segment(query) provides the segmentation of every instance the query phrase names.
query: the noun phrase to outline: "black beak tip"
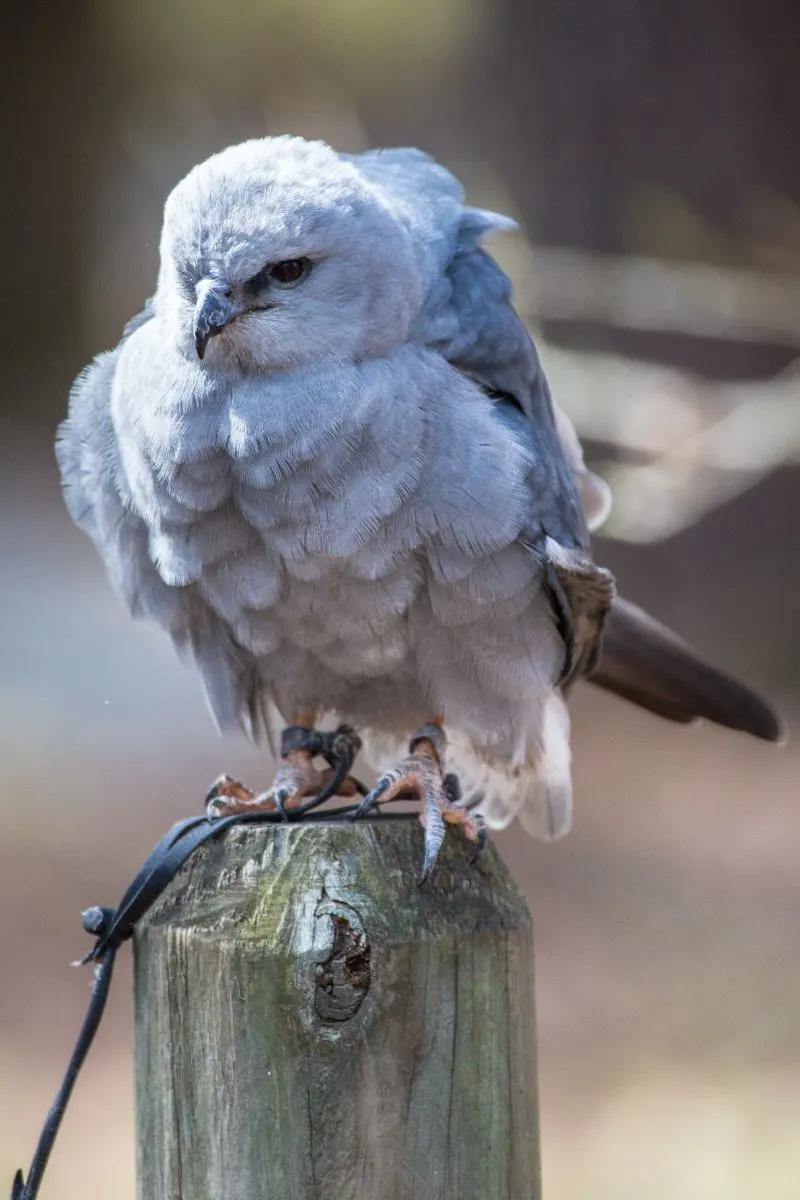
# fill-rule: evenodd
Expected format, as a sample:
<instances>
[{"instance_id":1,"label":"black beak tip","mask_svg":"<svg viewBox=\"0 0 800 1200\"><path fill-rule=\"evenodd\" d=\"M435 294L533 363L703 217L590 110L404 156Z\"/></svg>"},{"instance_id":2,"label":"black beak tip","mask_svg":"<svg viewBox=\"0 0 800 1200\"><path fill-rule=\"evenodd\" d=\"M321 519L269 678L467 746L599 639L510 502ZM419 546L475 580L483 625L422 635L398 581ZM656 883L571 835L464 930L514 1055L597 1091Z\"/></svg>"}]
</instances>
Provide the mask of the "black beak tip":
<instances>
[{"instance_id":1,"label":"black beak tip","mask_svg":"<svg viewBox=\"0 0 800 1200\"><path fill-rule=\"evenodd\" d=\"M220 281L202 280L197 285L197 302L194 314L193 331L195 350L199 360L203 360L210 340L222 332L227 326L242 310L241 306L233 297L232 289Z\"/></svg>"}]
</instances>

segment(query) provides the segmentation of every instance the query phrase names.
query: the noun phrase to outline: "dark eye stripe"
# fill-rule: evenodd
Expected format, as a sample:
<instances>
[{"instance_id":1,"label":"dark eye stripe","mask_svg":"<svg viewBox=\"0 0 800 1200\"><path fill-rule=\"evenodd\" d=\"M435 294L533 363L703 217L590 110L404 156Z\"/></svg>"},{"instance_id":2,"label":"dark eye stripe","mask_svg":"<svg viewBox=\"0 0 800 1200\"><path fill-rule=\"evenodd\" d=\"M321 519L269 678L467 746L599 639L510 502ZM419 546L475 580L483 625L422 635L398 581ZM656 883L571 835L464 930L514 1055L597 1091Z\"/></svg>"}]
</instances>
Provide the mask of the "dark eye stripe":
<instances>
[{"instance_id":1,"label":"dark eye stripe","mask_svg":"<svg viewBox=\"0 0 800 1200\"><path fill-rule=\"evenodd\" d=\"M263 290L269 286L270 279L271 265L267 265L247 281L244 286L247 290L255 293Z\"/></svg>"},{"instance_id":2,"label":"dark eye stripe","mask_svg":"<svg viewBox=\"0 0 800 1200\"><path fill-rule=\"evenodd\" d=\"M270 283L287 284L299 281L311 266L310 262L307 258L303 257L268 264L243 285L249 292L258 293L269 287Z\"/></svg>"}]
</instances>

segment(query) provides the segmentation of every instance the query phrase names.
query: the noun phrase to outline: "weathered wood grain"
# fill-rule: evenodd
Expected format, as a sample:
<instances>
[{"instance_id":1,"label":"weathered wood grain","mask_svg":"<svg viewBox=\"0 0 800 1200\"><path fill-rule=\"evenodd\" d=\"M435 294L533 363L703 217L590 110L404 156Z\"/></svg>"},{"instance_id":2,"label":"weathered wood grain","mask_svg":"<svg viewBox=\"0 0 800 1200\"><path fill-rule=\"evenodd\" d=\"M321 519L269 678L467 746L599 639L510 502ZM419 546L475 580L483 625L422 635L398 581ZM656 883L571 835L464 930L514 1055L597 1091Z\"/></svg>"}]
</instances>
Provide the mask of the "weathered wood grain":
<instances>
[{"instance_id":1,"label":"weathered wood grain","mask_svg":"<svg viewBox=\"0 0 800 1200\"><path fill-rule=\"evenodd\" d=\"M140 1200L535 1200L540 1196L531 927L527 909L494 847L474 866L457 834L448 836L438 869L422 889L414 879L422 854L421 828L413 820L237 828L197 853L138 930L135 941L137 1113Z\"/></svg>"}]
</instances>

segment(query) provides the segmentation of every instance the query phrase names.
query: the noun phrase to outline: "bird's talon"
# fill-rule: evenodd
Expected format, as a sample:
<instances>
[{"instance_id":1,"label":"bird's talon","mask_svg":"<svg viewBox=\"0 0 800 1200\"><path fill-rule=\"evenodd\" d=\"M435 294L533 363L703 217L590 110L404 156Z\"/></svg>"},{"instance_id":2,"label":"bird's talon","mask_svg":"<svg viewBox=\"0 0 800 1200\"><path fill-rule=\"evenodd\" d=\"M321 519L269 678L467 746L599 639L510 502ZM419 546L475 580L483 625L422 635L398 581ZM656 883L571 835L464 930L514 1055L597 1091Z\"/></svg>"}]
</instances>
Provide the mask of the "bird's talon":
<instances>
[{"instance_id":1,"label":"bird's talon","mask_svg":"<svg viewBox=\"0 0 800 1200\"><path fill-rule=\"evenodd\" d=\"M442 832L429 835L429 826L425 826L425 849L423 863L418 879L418 886L422 886L427 880L436 865L444 839L444 830L442 825Z\"/></svg>"},{"instance_id":2,"label":"bird's talon","mask_svg":"<svg viewBox=\"0 0 800 1200\"><path fill-rule=\"evenodd\" d=\"M393 786L393 782L396 772L387 772L378 782L364 797L353 815L353 821L357 820L364 816L374 807L379 804L387 791Z\"/></svg>"},{"instance_id":3,"label":"bird's talon","mask_svg":"<svg viewBox=\"0 0 800 1200\"><path fill-rule=\"evenodd\" d=\"M451 772L444 776L442 783L442 789L453 806L458 805L462 798L462 791L459 778L456 774Z\"/></svg>"},{"instance_id":4,"label":"bird's talon","mask_svg":"<svg viewBox=\"0 0 800 1200\"><path fill-rule=\"evenodd\" d=\"M470 818L476 827L474 839L475 849L470 861L471 864L476 863L485 851L488 841L488 832L485 820L480 814L475 814ZM467 836L470 836L469 831Z\"/></svg>"},{"instance_id":5,"label":"bird's talon","mask_svg":"<svg viewBox=\"0 0 800 1200\"><path fill-rule=\"evenodd\" d=\"M226 774L223 774L215 780L208 790L205 797L204 803L206 807L212 803L220 794L223 787L230 782L233 782L232 777Z\"/></svg>"},{"instance_id":6,"label":"bird's talon","mask_svg":"<svg viewBox=\"0 0 800 1200\"><path fill-rule=\"evenodd\" d=\"M210 787L205 798L206 808L216 800L222 798L232 798L244 801L252 800L254 793L229 774L222 774Z\"/></svg>"},{"instance_id":7,"label":"bird's talon","mask_svg":"<svg viewBox=\"0 0 800 1200\"><path fill-rule=\"evenodd\" d=\"M442 766L446 747L445 734L439 723L433 721L424 725L411 736L409 755L400 766L386 772L356 810L353 819L358 819L376 805L410 797L420 798L422 805L420 820L424 829L424 858L418 881L421 886L428 879L436 864L445 838L447 824L461 825L466 837L476 845L475 858L482 852L486 839L485 823L481 817L472 815L461 803L462 795L459 779L453 772L443 774Z\"/></svg>"},{"instance_id":8,"label":"bird's talon","mask_svg":"<svg viewBox=\"0 0 800 1200\"><path fill-rule=\"evenodd\" d=\"M244 807L249 807L253 805L257 798L255 793L228 774L223 774L214 783L209 790L205 799L205 809L209 820L219 819L230 811L240 811Z\"/></svg>"},{"instance_id":9,"label":"bird's talon","mask_svg":"<svg viewBox=\"0 0 800 1200\"><path fill-rule=\"evenodd\" d=\"M361 740L353 730L344 725L329 734L296 724L284 730L281 743L283 759L270 790L257 795L229 775L223 775L212 785L206 797L206 810L210 820L237 814L263 811L276 813L284 823L301 817L334 795L347 796L364 793L366 789L348 774L361 745ZM320 756L330 765L321 772L314 767L314 758Z\"/></svg>"},{"instance_id":10,"label":"bird's talon","mask_svg":"<svg viewBox=\"0 0 800 1200\"><path fill-rule=\"evenodd\" d=\"M290 797L290 793L288 789L284 788L279 788L274 791L273 799L275 808L280 815L282 822L289 823L289 816L285 807Z\"/></svg>"},{"instance_id":11,"label":"bird's talon","mask_svg":"<svg viewBox=\"0 0 800 1200\"><path fill-rule=\"evenodd\" d=\"M352 821L356 821L367 815L370 810L377 802L373 790L367 793L362 799L352 816Z\"/></svg>"}]
</instances>

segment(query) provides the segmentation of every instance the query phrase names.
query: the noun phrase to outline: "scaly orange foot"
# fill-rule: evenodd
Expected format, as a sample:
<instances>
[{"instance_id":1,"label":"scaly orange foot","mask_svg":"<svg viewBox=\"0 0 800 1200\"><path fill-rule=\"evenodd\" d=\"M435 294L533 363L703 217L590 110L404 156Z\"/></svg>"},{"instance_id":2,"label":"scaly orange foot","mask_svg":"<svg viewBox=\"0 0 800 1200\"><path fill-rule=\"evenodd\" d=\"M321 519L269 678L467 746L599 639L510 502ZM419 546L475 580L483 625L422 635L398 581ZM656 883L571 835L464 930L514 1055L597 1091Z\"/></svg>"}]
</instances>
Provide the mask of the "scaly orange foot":
<instances>
[{"instance_id":1,"label":"scaly orange foot","mask_svg":"<svg viewBox=\"0 0 800 1200\"><path fill-rule=\"evenodd\" d=\"M460 825L468 839L476 844L476 858L483 849L486 841L486 829L483 817L460 806L460 789L457 777L452 774L444 775L443 766L447 738L439 721L430 721L414 733L409 744L409 755L402 763L386 772L364 799L354 815L356 820L375 806L411 794L420 799L423 805L420 819L425 832L425 853L419 883L424 883L435 865L449 824Z\"/></svg>"},{"instance_id":2,"label":"scaly orange foot","mask_svg":"<svg viewBox=\"0 0 800 1200\"><path fill-rule=\"evenodd\" d=\"M221 776L213 785L206 798L206 810L210 819L250 812L279 812L286 820L290 813L308 812L334 795L352 796L364 790L348 773L362 744L358 735L347 726L341 725L336 731L323 733L303 726L294 725L287 728L282 737L282 763L270 788L263 793L256 793L228 775ZM315 768L313 759L318 756L324 757L331 765L321 772Z\"/></svg>"}]
</instances>

